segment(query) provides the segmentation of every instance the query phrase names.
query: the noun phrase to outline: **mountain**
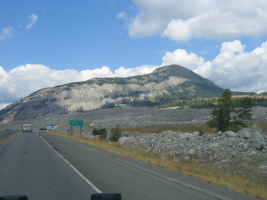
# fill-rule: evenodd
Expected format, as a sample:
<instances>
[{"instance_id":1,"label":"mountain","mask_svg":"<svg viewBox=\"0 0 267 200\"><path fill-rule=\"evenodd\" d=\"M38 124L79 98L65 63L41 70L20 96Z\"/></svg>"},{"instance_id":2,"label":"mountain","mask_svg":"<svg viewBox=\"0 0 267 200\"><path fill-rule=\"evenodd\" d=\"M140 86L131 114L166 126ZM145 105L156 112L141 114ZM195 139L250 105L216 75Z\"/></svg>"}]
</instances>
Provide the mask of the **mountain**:
<instances>
[{"instance_id":1,"label":"mountain","mask_svg":"<svg viewBox=\"0 0 267 200\"><path fill-rule=\"evenodd\" d=\"M217 86L212 82L181 66L177 65L171 65L156 69L155 71L149 74L123 78L95 78L80 82L76 82L49 88L45 88L35 92L24 98L8 106L0 111L0 123L6 123L15 120L20 120L33 118L50 113L59 114L63 114L75 111L87 111L114 106L116 104L121 104L133 106L150 106L159 104L178 99L190 99L200 97L212 97L217 96L223 92L223 89Z\"/></svg>"}]
</instances>

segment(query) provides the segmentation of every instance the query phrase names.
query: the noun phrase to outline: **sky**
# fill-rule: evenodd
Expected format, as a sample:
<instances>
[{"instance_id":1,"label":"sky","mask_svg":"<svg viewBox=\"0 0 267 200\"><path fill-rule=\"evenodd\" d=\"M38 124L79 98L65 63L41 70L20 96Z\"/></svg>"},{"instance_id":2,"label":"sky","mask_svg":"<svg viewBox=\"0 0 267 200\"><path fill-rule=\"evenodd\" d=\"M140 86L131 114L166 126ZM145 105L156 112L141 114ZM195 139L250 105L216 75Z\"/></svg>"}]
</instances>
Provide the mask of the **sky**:
<instances>
[{"instance_id":1,"label":"sky","mask_svg":"<svg viewBox=\"0 0 267 200\"><path fill-rule=\"evenodd\" d=\"M181 65L210 80L222 88L245 92L262 92L267 90L267 0L130 0L12 0L0 0L0 109L42 88L54 86L72 82L81 81L96 77L124 77L150 73L158 67L173 64Z\"/></svg>"}]
</instances>

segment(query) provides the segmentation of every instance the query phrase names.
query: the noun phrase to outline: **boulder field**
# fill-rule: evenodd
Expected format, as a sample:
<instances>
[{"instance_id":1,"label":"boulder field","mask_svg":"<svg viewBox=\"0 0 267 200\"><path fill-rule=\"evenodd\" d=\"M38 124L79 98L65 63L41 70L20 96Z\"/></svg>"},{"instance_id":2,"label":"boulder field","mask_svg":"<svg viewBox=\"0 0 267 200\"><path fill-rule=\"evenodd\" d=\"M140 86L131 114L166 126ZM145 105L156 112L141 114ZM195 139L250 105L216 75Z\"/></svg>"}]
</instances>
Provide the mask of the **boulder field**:
<instances>
[{"instance_id":1,"label":"boulder field","mask_svg":"<svg viewBox=\"0 0 267 200\"><path fill-rule=\"evenodd\" d=\"M230 173L241 176L245 178L252 179L267 184L267 137L257 125L253 125L252 127L242 129L236 133L231 131L213 133L215 134L207 133L202 135L198 132L190 133L167 131L157 134L152 133L142 134L141 133L129 134L129 136L124 136L119 139L118 144L134 148L141 148L148 153L155 153L160 155L161 159L171 159L175 161L192 162L197 163L201 166L207 167L207 164L211 164L214 168L222 172Z\"/></svg>"}]
</instances>

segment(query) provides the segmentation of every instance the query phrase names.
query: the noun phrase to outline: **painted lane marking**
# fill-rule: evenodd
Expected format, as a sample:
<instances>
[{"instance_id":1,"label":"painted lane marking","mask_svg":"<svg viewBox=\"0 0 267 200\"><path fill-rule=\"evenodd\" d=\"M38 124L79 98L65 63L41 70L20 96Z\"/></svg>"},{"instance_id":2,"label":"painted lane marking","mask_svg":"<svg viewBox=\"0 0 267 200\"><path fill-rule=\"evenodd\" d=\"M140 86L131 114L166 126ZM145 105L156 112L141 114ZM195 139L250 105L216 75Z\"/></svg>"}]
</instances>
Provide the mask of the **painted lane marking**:
<instances>
[{"instance_id":1,"label":"painted lane marking","mask_svg":"<svg viewBox=\"0 0 267 200\"><path fill-rule=\"evenodd\" d=\"M57 151L41 136L40 136L45 143L49 145L47 146L49 146L64 160L77 174L88 184L98 193L102 193L102 191L100 190L90 181L80 172L67 160Z\"/></svg>"},{"instance_id":2,"label":"painted lane marking","mask_svg":"<svg viewBox=\"0 0 267 200\"><path fill-rule=\"evenodd\" d=\"M0 141L0 146L2 144L13 137L22 132L17 132L4 139Z\"/></svg>"}]
</instances>

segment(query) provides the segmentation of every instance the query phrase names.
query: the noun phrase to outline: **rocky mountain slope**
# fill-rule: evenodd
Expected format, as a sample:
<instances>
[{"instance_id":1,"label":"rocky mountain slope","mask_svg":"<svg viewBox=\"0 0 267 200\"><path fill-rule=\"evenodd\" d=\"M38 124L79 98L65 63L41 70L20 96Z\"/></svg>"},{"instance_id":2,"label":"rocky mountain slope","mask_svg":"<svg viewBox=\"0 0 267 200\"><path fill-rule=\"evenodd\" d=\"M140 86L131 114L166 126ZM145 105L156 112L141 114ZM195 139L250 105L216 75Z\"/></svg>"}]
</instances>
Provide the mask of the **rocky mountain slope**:
<instances>
[{"instance_id":1,"label":"rocky mountain slope","mask_svg":"<svg viewBox=\"0 0 267 200\"><path fill-rule=\"evenodd\" d=\"M21 120L34 118L48 114L65 114L74 111L87 111L114 106L116 104L121 104L135 106L148 106L163 103L177 99L187 99L199 97L209 97L218 96L224 90L210 81L179 65L172 65L159 68L149 74L124 78L96 78L81 82L76 82L50 88L41 89L22 99L12 104L0 111L0 123L6 123L15 120Z\"/></svg>"}]
</instances>

